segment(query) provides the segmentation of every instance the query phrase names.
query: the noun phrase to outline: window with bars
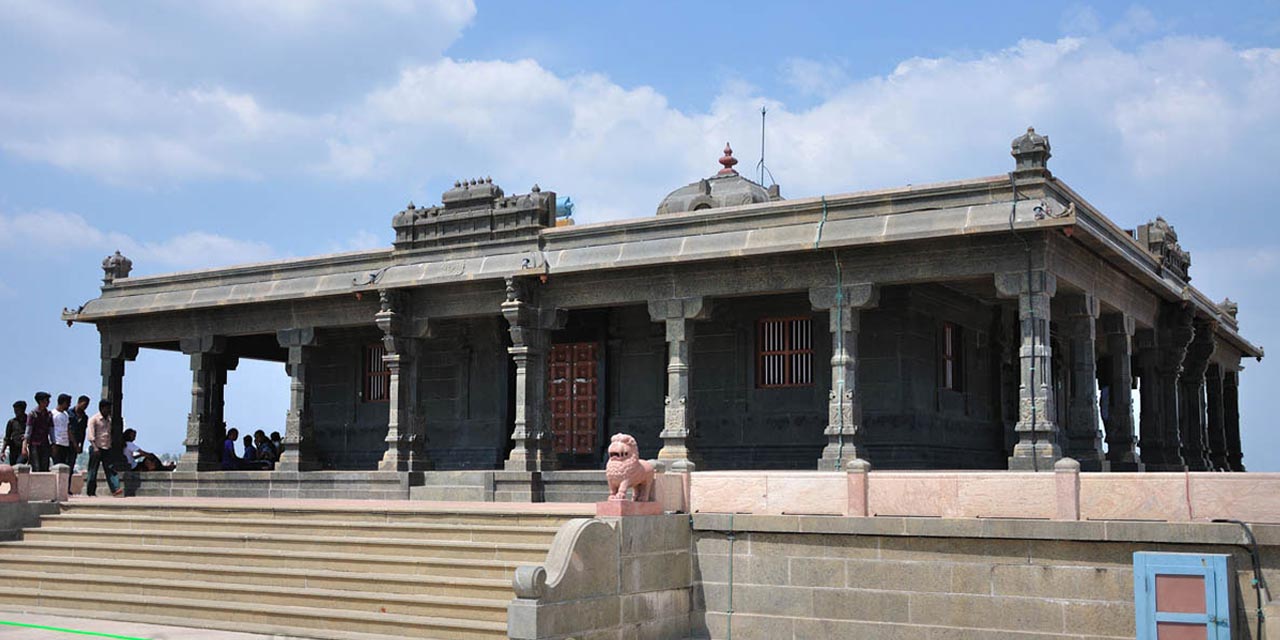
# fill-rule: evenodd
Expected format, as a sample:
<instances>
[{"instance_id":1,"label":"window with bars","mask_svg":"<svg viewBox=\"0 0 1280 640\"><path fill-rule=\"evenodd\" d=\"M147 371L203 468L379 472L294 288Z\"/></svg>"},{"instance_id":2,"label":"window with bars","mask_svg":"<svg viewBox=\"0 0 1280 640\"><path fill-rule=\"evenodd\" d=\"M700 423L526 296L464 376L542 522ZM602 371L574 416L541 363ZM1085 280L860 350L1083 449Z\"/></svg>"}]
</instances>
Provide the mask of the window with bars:
<instances>
[{"instance_id":1,"label":"window with bars","mask_svg":"<svg viewBox=\"0 0 1280 640\"><path fill-rule=\"evenodd\" d=\"M808 317L790 318L767 318L759 321L757 348L757 380L759 388L774 388L808 386L813 385L813 350L812 319Z\"/></svg>"},{"instance_id":2,"label":"window with bars","mask_svg":"<svg viewBox=\"0 0 1280 640\"><path fill-rule=\"evenodd\" d=\"M962 361L963 345L963 334L961 326L948 322L943 325L941 349L941 381L943 389L955 391L963 391L963 365Z\"/></svg>"},{"instance_id":3,"label":"window with bars","mask_svg":"<svg viewBox=\"0 0 1280 640\"><path fill-rule=\"evenodd\" d=\"M382 343L375 343L366 346L364 350L364 359L363 370L364 374L363 397L364 402L388 402L390 394L390 372L383 359L385 348Z\"/></svg>"}]
</instances>

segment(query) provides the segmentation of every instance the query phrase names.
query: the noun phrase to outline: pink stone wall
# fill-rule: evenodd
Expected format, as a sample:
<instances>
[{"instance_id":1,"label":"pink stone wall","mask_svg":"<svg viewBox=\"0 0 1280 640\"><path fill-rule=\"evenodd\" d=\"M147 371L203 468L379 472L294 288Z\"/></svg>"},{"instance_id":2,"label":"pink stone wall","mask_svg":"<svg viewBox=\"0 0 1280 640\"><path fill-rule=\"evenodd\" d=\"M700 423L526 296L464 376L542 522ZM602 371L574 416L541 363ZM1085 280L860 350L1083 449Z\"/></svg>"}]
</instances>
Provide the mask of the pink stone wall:
<instances>
[{"instance_id":1,"label":"pink stone wall","mask_svg":"<svg viewBox=\"0 0 1280 640\"><path fill-rule=\"evenodd\" d=\"M969 518L996 518L1171 521L1180 522L1231 518L1256 523L1280 523L1280 473L1079 473L1069 468L1051 472L912 472L890 471L854 472L698 472L689 476L689 505L693 512L771 514ZM679 502L673 484L667 494L672 507ZM673 473L669 481L684 477Z\"/></svg>"}]
</instances>

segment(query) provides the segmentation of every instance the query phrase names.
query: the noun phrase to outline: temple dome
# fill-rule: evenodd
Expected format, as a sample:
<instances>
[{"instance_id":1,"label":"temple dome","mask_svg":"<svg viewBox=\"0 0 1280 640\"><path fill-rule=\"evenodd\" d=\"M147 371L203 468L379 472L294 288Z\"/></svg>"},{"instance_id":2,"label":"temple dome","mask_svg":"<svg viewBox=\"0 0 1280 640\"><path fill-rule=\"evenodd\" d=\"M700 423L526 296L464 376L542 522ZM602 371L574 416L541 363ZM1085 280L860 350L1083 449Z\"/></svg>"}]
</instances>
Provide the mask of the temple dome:
<instances>
[{"instance_id":1,"label":"temple dome","mask_svg":"<svg viewBox=\"0 0 1280 640\"><path fill-rule=\"evenodd\" d=\"M777 184L767 188L742 176L733 168L739 161L733 157L731 148L727 142L723 155L719 161L722 167L715 175L687 185L673 191L662 200L656 211L658 215L767 202L782 199Z\"/></svg>"}]
</instances>

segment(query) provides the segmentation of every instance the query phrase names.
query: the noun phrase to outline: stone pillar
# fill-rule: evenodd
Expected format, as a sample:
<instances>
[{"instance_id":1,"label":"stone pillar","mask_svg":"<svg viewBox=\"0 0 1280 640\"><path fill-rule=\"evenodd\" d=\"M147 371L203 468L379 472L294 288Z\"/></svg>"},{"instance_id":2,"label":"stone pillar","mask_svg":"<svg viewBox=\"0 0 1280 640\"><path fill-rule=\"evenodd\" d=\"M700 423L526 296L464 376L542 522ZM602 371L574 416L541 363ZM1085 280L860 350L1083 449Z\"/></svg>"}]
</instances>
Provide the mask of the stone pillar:
<instances>
[{"instance_id":1,"label":"stone pillar","mask_svg":"<svg viewBox=\"0 0 1280 640\"><path fill-rule=\"evenodd\" d=\"M291 379L290 388L290 407L285 421L284 451L276 467L276 471L300 471L313 470L319 467L315 453L315 442L310 403L310 384L308 379L314 349L317 345L316 332L313 327L279 330L277 336L280 345L288 350L286 370Z\"/></svg>"},{"instance_id":2,"label":"stone pillar","mask_svg":"<svg viewBox=\"0 0 1280 640\"><path fill-rule=\"evenodd\" d=\"M101 398L112 401L111 420L112 452L122 461L123 439L123 379L127 361L135 360L138 353L137 345L122 342L108 341L104 338L101 345L101 367L102 385Z\"/></svg>"},{"instance_id":3,"label":"stone pillar","mask_svg":"<svg viewBox=\"0 0 1280 640\"><path fill-rule=\"evenodd\" d=\"M224 427L222 423L222 388L226 380L225 369L221 366L226 344L225 338L217 335L191 338L183 338L180 342L181 351L189 356L192 375L192 403L187 422L187 433L184 441L185 451L181 458L182 469L202 471L220 469L221 440L226 435L217 433Z\"/></svg>"},{"instance_id":4,"label":"stone pillar","mask_svg":"<svg viewBox=\"0 0 1280 640\"><path fill-rule=\"evenodd\" d=\"M1102 449L1102 440L1099 425L1099 409L1097 385L1096 324L1100 309L1096 297L1089 293L1063 295L1067 316L1062 324L1070 353L1070 396L1068 400L1068 423L1066 427L1066 456L1076 459L1082 471L1102 471L1105 467Z\"/></svg>"},{"instance_id":5,"label":"stone pillar","mask_svg":"<svg viewBox=\"0 0 1280 640\"><path fill-rule=\"evenodd\" d=\"M1139 431L1139 444L1143 463L1150 470L1154 461L1162 459L1170 447L1164 443L1163 436L1158 372L1159 352L1157 345L1157 334L1155 329L1143 329L1135 331L1135 362L1141 387L1141 405Z\"/></svg>"},{"instance_id":6,"label":"stone pillar","mask_svg":"<svg viewBox=\"0 0 1280 640\"><path fill-rule=\"evenodd\" d=\"M1187 348L1186 354L1178 380L1180 420L1180 434L1182 438L1182 456L1190 471L1207 471L1211 469L1208 454L1204 392L1206 368L1214 350L1214 337L1215 323L1207 320L1195 320L1193 337Z\"/></svg>"},{"instance_id":7,"label":"stone pillar","mask_svg":"<svg viewBox=\"0 0 1280 640\"><path fill-rule=\"evenodd\" d=\"M420 351L419 341L406 335L406 324L400 310L406 303L404 294L384 290L380 293L381 309L375 316L375 323L384 334L383 341L385 353L382 359L389 372L389 413L385 452L379 464L379 471L424 471L430 469L430 462L425 453L426 438L417 415L417 368L416 355Z\"/></svg>"},{"instance_id":8,"label":"stone pillar","mask_svg":"<svg viewBox=\"0 0 1280 640\"><path fill-rule=\"evenodd\" d=\"M999 296L1018 299L1021 342L1019 355L1020 367L1019 417L1015 430L1019 439L1009 460L1009 470L1029 470L1052 471L1057 460L1062 457L1058 441L1058 428L1054 421L1056 408L1051 377L1050 314L1050 302L1056 291L1056 277L1043 269L1028 273L1022 271L996 274L995 283Z\"/></svg>"},{"instance_id":9,"label":"stone pillar","mask_svg":"<svg viewBox=\"0 0 1280 640\"><path fill-rule=\"evenodd\" d=\"M658 459L670 462L675 469L690 470L696 468L696 453L691 451L688 441L695 425L695 407L690 393L691 365L690 355L693 326L693 321L707 318L710 313L710 302L701 297L650 300L648 307L651 319L656 322L664 322L669 356L667 370L667 393L664 400L664 417L663 428L659 435L664 443L658 454Z\"/></svg>"},{"instance_id":10,"label":"stone pillar","mask_svg":"<svg viewBox=\"0 0 1280 640\"><path fill-rule=\"evenodd\" d=\"M1113 313L1102 316L1101 322L1109 354L1109 366L1106 375L1109 391L1105 425L1107 448L1107 458L1111 471L1142 471L1143 466L1135 449L1135 440L1132 398L1133 379L1132 370L1132 346L1135 324L1132 317L1122 313Z\"/></svg>"},{"instance_id":11,"label":"stone pillar","mask_svg":"<svg viewBox=\"0 0 1280 640\"><path fill-rule=\"evenodd\" d=\"M1230 471L1243 472L1245 468L1242 461L1243 456L1240 433L1238 397L1239 371L1227 371L1223 377L1223 419L1227 442L1228 453L1227 457Z\"/></svg>"},{"instance_id":12,"label":"stone pillar","mask_svg":"<svg viewBox=\"0 0 1280 640\"><path fill-rule=\"evenodd\" d=\"M1207 367L1205 376L1207 429L1207 440L1211 470L1218 471L1229 471L1227 434L1225 430L1223 392L1223 375L1221 365L1214 363Z\"/></svg>"},{"instance_id":13,"label":"stone pillar","mask_svg":"<svg viewBox=\"0 0 1280 640\"><path fill-rule=\"evenodd\" d=\"M865 456L865 451L858 449L862 442L862 406L858 380L858 340L862 310L874 307L878 302L878 288L872 284L858 284L838 288L833 286L811 288L809 292L810 301L814 309L827 311L832 338L831 379L828 407L828 424L824 431L827 441L817 465L818 470L844 470L844 463Z\"/></svg>"},{"instance_id":14,"label":"stone pillar","mask_svg":"<svg viewBox=\"0 0 1280 640\"><path fill-rule=\"evenodd\" d=\"M1192 336L1193 310L1180 304L1166 304L1159 316L1157 334L1157 353L1155 367L1155 382L1151 390L1159 405L1156 414L1159 418L1157 447L1149 452L1146 443L1147 434L1144 430L1142 455L1148 471L1183 471L1188 467L1182 456L1182 436L1179 424L1180 409L1178 379L1186 352L1186 347ZM1145 402L1148 391L1145 379L1142 389Z\"/></svg>"},{"instance_id":15,"label":"stone pillar","mask_svg":"<svg viewBox=\"0 0 1280 640\"><path fill-rule=\"evenodd\" d=\"M558 466L549 428L549 408L547 400L547 357L551 329L563 326L564 314L553 309L545 311L530 304L530 296L522 282L508 278L507 283L507 299L502 305L502 314L508 323L512 344L508 349L514 365L515 389L515 408L512 433L513 448L505 464L505 469L515 471L534 471L555 470Z\"/></svg>"}]
</instances>

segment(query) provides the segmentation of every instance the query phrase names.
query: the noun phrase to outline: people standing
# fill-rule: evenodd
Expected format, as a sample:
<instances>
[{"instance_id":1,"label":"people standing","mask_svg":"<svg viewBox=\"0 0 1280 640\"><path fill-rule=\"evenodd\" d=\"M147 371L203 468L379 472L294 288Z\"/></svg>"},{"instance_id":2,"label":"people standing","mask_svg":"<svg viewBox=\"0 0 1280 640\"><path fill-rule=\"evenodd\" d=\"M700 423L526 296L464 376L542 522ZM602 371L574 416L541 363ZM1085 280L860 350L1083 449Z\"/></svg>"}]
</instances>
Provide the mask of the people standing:
<instances>
[{"instance_id":1,"label":"people standing","mask_svg":"<svg viewBox=\"0 0 1280 640\"><path fill-rule=\"evenodd\" d=\"M71 464L74 468L75 461L84 449L88 418L87 409L90 403L90 398L85 395L80 395L70 414L69 429L73 452L73 456Z\"/></svg>"},{"instance_id":2,"label":"people standing","mask_svg":"<svg viewBox=\"0 0 1280 640\"><path fill-rule=\"evenodd\" d=\"M68 466L68 493L70 490L70 477L74 466L75 458L70 431L71 407L71 396L64 393L58 396L53 415L52 448L52 461L53 465L62 464Z\"/></svg>"},{"instance_id":3,"label":"people standing","mask_svg":"<svg viewBox=\"0 0 1280 640\"><path fill-rule=\"evenodd\" d=\"M23 443L25 435L27 418L26 414L27 402L20 400L13 403L14 417L7 422L4 438L3 447L7 452L8 464L15 465L23 460L22 453Z\"/></svg>"},{"instance_id":4,"label":"people standing","mask_svg":"<svg viewBox=\"0 0 1280 640\"><path fill-rule=\"evenodd\" d=\"M44 472L49 471L53 430L53 416L48 408L51 397L49 393L42 391L35 394L37 408L27 415L27 427L24 435L23 452L31 466L33 471Z\"/></svg>"},{"instance_id":5,"label":"people standing","mask_svg":"<svg viewBox=\"0 0 1280 640\"><path fill-rule=\"evenodd\" d=\"M110 416L112 404L109 400L101 400L99 404L99 412L90 418L87 423L86 439L90 447L90 453L87 474L86 494L90 496L96 495L98 468L103 470L109 488L113 496L123 495L111 456L111 420Z\"/></svg>"}]
</instances>

